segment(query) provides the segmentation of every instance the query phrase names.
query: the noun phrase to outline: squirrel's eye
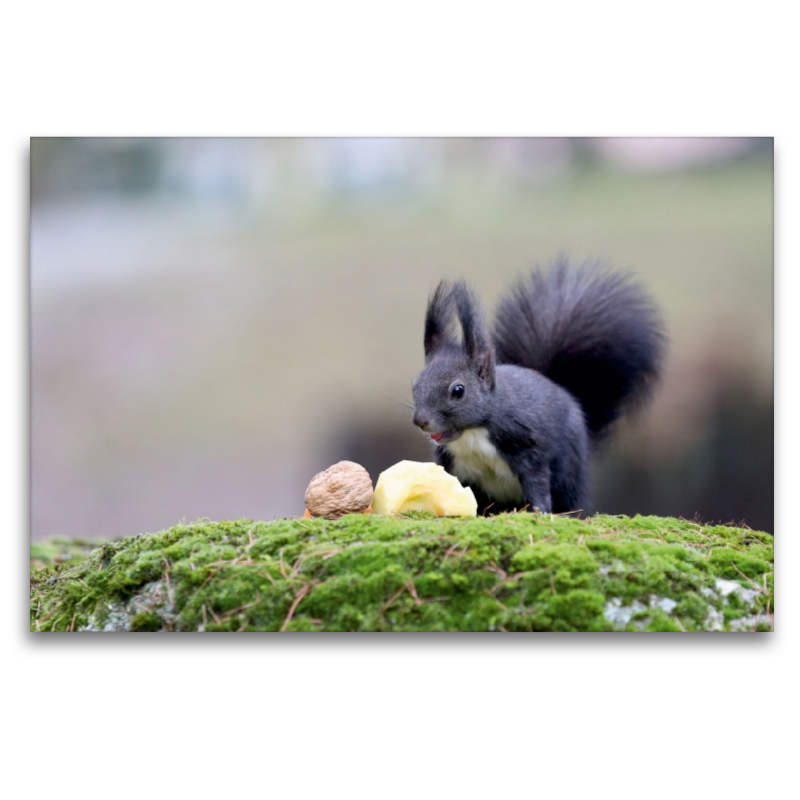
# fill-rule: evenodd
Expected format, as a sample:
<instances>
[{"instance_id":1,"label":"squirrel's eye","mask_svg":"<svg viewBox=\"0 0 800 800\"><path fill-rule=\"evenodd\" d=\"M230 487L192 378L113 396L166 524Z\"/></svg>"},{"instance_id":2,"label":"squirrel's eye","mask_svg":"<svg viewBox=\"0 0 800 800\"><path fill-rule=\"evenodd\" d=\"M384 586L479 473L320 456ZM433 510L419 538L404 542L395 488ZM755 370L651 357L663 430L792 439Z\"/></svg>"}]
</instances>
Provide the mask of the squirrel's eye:
<instances>
[{"instance_id":1,"label":"squirrel's eye","mask_svg":"<svg viewBox=\"0 0 800 800\"><path fill-rule=\"evenodd\" d=\"M460 384L456 384L451 391L451 396L455 399L459 399L463 397L465 392L465 387Z\"/></svg>"}]
</instances>

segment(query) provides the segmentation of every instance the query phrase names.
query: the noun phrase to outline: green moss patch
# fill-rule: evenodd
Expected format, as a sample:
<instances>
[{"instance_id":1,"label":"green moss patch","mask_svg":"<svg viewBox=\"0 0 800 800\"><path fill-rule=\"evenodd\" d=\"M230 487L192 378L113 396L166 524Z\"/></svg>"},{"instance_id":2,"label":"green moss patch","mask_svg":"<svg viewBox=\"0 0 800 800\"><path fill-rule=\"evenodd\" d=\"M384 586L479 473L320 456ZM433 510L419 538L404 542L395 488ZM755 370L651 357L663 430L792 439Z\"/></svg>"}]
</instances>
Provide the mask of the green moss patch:
<instances>
[{"instance_id":1,"label":"green moss patch","mask_svg":"<svg viewBox=\"0 0 800 800\"><path fill-rule=\"evenodd\" d=\"M706 527L673 518L596 516L585 520L518 512L489 518L441 519L421 515L400 519L355 514L338 520L296 519L265 523L246 520L182 524L161 532L104 544L82 561L64 560L31 573L31 631L643 631L771 630L774 606L773 539L768 534L721 526Z\"/></svg>"}]
</instances>

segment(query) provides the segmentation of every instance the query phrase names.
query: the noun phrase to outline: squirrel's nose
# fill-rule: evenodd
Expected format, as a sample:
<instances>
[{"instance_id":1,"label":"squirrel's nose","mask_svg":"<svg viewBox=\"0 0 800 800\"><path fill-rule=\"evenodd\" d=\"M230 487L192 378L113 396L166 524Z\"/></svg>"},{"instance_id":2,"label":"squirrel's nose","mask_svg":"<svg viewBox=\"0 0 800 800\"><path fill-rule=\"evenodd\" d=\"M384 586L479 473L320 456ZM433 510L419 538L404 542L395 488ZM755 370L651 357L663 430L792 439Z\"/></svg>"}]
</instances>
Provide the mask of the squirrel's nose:
<instances>
[{"instance_id":1,"label":"squirrel's nose","mask_svg":"<svg viewBox=\"0 0 800 800\"><path fill-rule=\"evenodd\" d=\"M416 409L413 414L412 420L413 424L422 429L425 429L430 423L430 419L423 413Z\"/></svg>"}]
</instances>

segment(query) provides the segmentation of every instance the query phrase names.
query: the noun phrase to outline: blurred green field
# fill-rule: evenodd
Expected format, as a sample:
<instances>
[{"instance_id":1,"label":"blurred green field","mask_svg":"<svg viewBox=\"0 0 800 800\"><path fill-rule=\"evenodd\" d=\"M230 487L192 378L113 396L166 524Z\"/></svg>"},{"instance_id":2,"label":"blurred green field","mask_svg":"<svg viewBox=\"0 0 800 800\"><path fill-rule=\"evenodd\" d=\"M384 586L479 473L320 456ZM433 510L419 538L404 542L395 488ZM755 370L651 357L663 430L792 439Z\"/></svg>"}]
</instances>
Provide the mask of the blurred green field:
<instances>
[{"instance_id":1,"label":"blurred green field","mask_svg":"<svg viewBox=\"0 0 800 800\"><path fill-rule=\"evenodd\" d=\"M427 447L402 404L422 363L422 323L427 295L441 278L464 277L474 285L489 309L513 277L564 252L575 260L591 258L637 273L664 309L671 345L663 383L646 415L621 431L614 452L670 461L677 472L708 429L722 395L736 395L743 386L758 402L771 404L773 372L773 160L760 155L689 171L640 174L621 172L595 162L580 163L561 178L537 182L505 178L478 163L450 168L432 185L314 194L290 178L276 186L274 203L227 226L181 227L190 210L169 200L141 198L131 205L129 226L142 241L155 217L162 237L146 269L121 280L33 298L33 535L111 537L161 529L183 518L269 518L303 513L303 491L312 475L337 460L362 452L374 471L391 458L427 458ZM625 513L702 514L703 508L627 508Z\"/></svg>"},{"instance_id":2,"label":"blurred green field","mask_svg":"<svg viewBox=\"0 0 800 800\"><path fill-rule=\"evenodd\" d=\"M80 563L105 542L99 540L91 541L76 539L56 538L33 542L30 546L30 568L32 573L46 568L69 563L71 565Z\"/></svg>"}]
</instances>

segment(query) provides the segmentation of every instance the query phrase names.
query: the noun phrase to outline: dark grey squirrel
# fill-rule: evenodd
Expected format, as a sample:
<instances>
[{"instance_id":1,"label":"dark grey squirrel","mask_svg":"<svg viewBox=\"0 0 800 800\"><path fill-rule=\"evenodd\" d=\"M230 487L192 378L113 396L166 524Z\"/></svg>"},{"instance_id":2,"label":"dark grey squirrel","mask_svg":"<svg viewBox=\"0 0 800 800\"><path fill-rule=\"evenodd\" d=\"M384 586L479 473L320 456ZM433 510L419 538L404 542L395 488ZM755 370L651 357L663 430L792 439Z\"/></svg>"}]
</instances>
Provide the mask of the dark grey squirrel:
<instances>
[{"instance_id":1,"label":"dark grey squirrel","mask_svg":"<svg viewBox=\"0 0 800 800\"><path fill-rule=\"evenodd\" d=\"M526 508L555 513L588 511L591 457L621 415L646 400L659 376L667 344L662 319L652 299L630 275L611 271L589 261L578 267L561 258L547 270L538 270L519 280L499 302L492 334L488 334L480 303L465 282L440 283L429 298L424 329L425 367L413 383L413 422L433 440L435 460L475 492L480 514ZM464 335L459 339L453 330L456 316Z\"/></svg>"}]
</instances>

